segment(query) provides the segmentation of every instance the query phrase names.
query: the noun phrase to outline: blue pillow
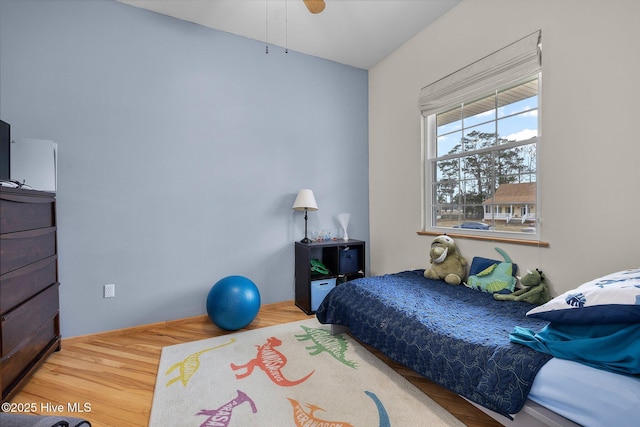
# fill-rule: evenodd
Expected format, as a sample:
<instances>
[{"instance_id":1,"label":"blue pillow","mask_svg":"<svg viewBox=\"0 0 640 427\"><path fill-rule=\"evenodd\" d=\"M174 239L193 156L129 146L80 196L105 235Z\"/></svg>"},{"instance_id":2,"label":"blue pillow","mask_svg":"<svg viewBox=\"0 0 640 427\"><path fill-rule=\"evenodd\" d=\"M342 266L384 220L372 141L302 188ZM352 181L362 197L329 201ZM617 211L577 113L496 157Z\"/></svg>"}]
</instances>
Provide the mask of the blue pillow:
<instances>
[{"instance_id":1,"label":"blue pillow","mask_svg":"<svg viewBox=\"0 0 640 427\"><path fill-rule=\"evenodd\" d=\"M640 268L613 273L585 283L556 297L550 301L529 311L526 315L561 324L594 324L617 323L640 323Z\"/></svg>"}]
</instances>

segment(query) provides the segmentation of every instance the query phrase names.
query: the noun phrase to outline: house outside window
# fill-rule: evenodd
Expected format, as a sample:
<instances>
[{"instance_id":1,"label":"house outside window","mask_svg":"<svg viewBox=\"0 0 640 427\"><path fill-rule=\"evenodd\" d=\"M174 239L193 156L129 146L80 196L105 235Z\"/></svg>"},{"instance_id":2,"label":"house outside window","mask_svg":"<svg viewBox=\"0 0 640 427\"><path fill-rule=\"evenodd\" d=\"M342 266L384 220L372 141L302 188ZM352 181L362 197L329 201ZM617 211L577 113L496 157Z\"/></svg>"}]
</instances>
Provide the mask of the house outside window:
<instances>
[{"instance_id":1,"label":"house outside window","mask_svg":"<svg viewBox=\"0 0 640 427\"><path fill-rule=\"evenodd\" d=\"M474 234L481 233L516 234L532 239L539 235L538 179L539 107L541 74L540 59L540 32L537 32L421 90L420 105L423 116L425 154L424 171L424 231L451 232Z\"/></svg>"}]
</instances>

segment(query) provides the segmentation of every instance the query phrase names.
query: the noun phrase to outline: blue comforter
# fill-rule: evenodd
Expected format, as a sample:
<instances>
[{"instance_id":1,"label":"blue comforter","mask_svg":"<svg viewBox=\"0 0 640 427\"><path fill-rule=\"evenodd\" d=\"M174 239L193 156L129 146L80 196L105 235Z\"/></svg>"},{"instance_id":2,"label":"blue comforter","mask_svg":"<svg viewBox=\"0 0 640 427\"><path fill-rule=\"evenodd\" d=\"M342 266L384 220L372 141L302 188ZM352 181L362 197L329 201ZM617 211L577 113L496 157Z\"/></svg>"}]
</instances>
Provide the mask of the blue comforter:
<instances>
[{"instance_id":1,"label":"blue comforter","mask_svg":"<svg viewBox=\"0 0 640 427\"><path fill-rule=\"evenodd\" d=\"M505 416L518 412L524 404L535 376L551 356L509 341L509 334L518 326L540 331L548 322L527 318L524 314L533 307L525 302L502 302L494 300L491 294L423 278L423 269L381 276L357 279L338 286L331 291L317 310L316 315L320 322L348 326L353 336L436 383Z\"/></svg>"}]
</instances>

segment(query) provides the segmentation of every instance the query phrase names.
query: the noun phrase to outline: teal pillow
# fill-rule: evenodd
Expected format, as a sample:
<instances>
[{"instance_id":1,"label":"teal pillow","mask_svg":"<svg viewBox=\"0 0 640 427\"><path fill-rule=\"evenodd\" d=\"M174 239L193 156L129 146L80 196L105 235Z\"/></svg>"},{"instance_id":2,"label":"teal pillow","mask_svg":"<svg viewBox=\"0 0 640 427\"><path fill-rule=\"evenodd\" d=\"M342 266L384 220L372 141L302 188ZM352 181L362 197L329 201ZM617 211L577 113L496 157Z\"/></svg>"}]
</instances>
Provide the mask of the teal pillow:
<instances>
[{"instance_id":1,"label":"teal pillow","mask_svg":"<svg viewBox=\"0 0 640 427\"><path fill-rule=\"evenodd\" d=\"M500 261L477 257L473 258L469 276L465 285L470 288L491 293L510 293L514 291L517 280L515 276L517 269L517 265L513 264L505 253L505 258L509 261ZM496 248L499 252L504 253L497 248Z\"/></svg>"},{"instance_id":2,"label":"teal pillow","mask_svg":"<svg viewBox=\"0 0 640 427\"><path fill-rule=\"evenodd\" d=\"M469 276L476 275L490 266L494 264L498 264L502 261L479 257L474 257L470 267ZM512 274L515 278L518 268L517 264L513 263L512 266Z\"/></svg>"}]
</instances>

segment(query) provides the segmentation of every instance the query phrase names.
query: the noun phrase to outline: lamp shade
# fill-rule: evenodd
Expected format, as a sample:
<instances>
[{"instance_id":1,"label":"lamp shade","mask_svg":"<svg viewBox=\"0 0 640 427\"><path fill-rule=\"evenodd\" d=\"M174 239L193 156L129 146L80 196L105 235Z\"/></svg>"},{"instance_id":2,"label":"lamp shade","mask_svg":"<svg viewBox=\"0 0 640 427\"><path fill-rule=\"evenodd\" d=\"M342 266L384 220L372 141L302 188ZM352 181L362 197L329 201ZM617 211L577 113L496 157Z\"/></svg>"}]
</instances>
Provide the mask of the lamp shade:
<instances>
[{"instance_id":1,"label":"lamp shade","mask_svg":"<svg viewBox=\"0 0 640 427\"><path fill-rule=\"evenodd\" d=\"M312 190L308 189L301 189L298 193L293 205L294 210L302 211L303 210L314 211L319 210Z\"/></svg>"}]
</instances>

